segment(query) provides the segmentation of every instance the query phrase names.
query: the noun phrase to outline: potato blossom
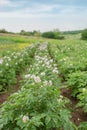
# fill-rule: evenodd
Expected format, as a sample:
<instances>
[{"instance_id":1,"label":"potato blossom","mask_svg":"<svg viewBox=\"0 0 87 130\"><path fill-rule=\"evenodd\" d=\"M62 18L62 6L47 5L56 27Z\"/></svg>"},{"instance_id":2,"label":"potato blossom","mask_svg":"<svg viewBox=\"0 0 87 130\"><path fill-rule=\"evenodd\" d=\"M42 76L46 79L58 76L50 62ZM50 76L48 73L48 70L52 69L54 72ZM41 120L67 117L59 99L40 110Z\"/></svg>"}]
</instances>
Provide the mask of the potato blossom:
<instances>
[{"instance_id":1,"label":"potato blossom","mask_svg":"<svg viewBox=\"0 0 87 130\"><path fill-rule=\"evenodd\" d=\"M25 115L24 115L22 119L23 123L27 123L25 122L29 121L29 117Z\"/></svg>"}]
</instances>

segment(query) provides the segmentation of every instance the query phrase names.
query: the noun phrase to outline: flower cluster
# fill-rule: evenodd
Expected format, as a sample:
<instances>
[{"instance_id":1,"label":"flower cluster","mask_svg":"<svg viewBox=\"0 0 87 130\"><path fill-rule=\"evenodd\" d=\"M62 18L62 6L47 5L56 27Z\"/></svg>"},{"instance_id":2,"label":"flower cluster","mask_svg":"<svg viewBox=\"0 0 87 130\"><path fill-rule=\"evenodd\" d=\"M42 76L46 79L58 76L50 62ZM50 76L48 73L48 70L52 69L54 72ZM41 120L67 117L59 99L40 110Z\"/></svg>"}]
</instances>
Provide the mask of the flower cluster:
<instances>
[{"instance_id":1,"label":"flower cluster","mask_svg":"<svg viewBox=\"0 0 87 130\"><path fill-rule=\"evenodd\" d=\"M1 60L0 58L0 64L4 63L3 62L2 58Z\"/></svg>"},{"instance_id":2,"label":"flower cluster","mask_svg":"<svg viewBox=\"0 0 87 130\"><path fill-rule=\"evenodd\" d=\"M34 84L39 83L43 86L49 86L56 85L59 79L58 77L58 73L57 64L54 63L53 58L52 60L48 52L47 45L48 47L47 43L42 44L40 45L35 53L35 55L33 64L32 66L31 64L29 69L27 69L27 72L24 76L24 82L25 84L28 79L29 83Z\"/></svg>"},{"instance_id":3,"label":"flower cluster","mask_svg":"<svg viewBox=\"0 0 87 130\"><path fill-rule=\"evenodd\" d=\"M22 119L23 123L25 123L29 121L29 117L25 115L24 115Z\"/></svg>"}]
</instances>

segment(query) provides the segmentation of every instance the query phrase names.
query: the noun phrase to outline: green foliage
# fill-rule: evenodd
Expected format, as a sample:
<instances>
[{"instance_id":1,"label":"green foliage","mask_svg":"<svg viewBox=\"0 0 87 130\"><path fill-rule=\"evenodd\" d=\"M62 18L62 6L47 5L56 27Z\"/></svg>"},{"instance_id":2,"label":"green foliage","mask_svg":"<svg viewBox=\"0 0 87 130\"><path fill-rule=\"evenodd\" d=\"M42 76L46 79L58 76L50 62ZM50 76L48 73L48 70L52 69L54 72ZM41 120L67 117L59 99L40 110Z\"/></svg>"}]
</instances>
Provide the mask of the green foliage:
<instances>
[{"instance_id":1,"label":"green foliage","mask_svg":"<svg viewBox=\"0 0 87 130\"><path fill-rule=\"evenodd\" d=\"M83 71L87 70L87 57L86 59L87 55L87 43L83 41L74 41L62 40L64 41L59 41L56 43L55 41L50 44L49 45L49 52L50 54L54 59L57 63L59 68L60 73L65 77L66 80L68 75L69 74L73 72L78 71L80 70ZM54 43L56 44L53 44Z\"/></svg>"},{"instance_id":2,"label":"green foliage","mask_svg":"<svg viewBox=\"0 0 87 130\"><path fill-rule=\"evenodd\" d=\"M26 87L26 89L23 89L18 93L13 94L8 100L8 102L4 103L0 113L1 113L0 120L0 126L2 130L9 129L7 128L14 129L19 128L20 130L24 130L24 129L28 130L29 129L33 129L33 128L37 130L39 129L44 130L49 130L53 128L60 129L64 128L64 130L70 129L73 130L75 126L71 123L69 119L71 118L70 112L65 108L65 104L67 103L67 100L61 100L61 102L59 102L60 95L60 91L56 88L47 86L43 87L42 88L39 84L35 85L31 85L30 87L29 83ZM25 115L25 119L24 121L24 117Z\"/></svg>"},{"instance_id":3,"label":"green foliage","mask_svg":"<svg viewBox=\"0 0 87 130\"><path fill-rule=\"evenodd\" d=\"M75 35L80 33L84 30L76 30L72 31L63 31L62 33L66 35L70 34Z\"/></svg>"},{"instance_id":4,"label":"green foliage","mask_svg":"<svg viewBox=\"0 0 87 130\"><path fill-rule=\"evenodd\" d=\"M47 130L56 129L63 130L61 129L68 130L76 130L76 126L70 121L71 117L71 115L70 110L66 108L66 106L69 102L69 100L62 96L59 89L60 89L60 86L57 67L49 55L47 48L47 43L43 43L45 44L41 44L37 49L35 53L35 57L32 64L28 69L27 67L27 71L23 78L23 82L21 84L21 90L16 93L12 94L8 99L2 106L0 109L0 129L3 130L9 129L10 130Z\"/></svg>"},{"instance_id":5,"label":"green foliage","mask_svg":"<svg viewBox=\"0 0 87 130\"><path fill-rule=\"evenodd\" d=\"M42 37L50 38L54 38L55 36L55 34L51 31L49 32L44 32L42 35Z\"/></svg>"},{"instance_id":6,"label":"green foliage","mask_svg":"<svg viewBox=\"0 0 87 130\"><path fill-rule=\"evenodd\" d=\"M51 57L53 57L57 64L59 69L59 74L64 78L62 79L66 81L67 88L68 87L70 87L72 91L72 96L73 96L79 99L79 101L78 106L83 107L84 111L87 112L87 42L83 41L76 41L78 40L70 41L67 40L62 42L60 41L57 42L55 41L49 44L49 50Z\"/></svg>"},{"instance_id":7,"label":"green foliage","mask_svg":"<svg viewBox=\"0 0 87 130\"><path fill-rule=\"evenodd\" d=\"M86 28L83 32L82 30L82 38L83 40L87 40L87 30Z\"/></svg>"},{"instance_id":8,"label":"green foliage","mask_svg":"<svg viewBox=\"0 0 87 130\"><path fill-rule=\"evenodd\" d=\"M80 124L78 128L78 130L87 130L87 122L84 122L80 123Z\"/></svg>"},{"instance_id":9,"label":"green foliage","mask_svg":"<svg viewBox=\"0 0 87 130\"><path fill-rule=\"evenodd\" d=\"M32 36L32 32L28 32L23 30L22 29L20 33L21 35Z\"/></svg>"},{"instance_id":10,"label":"green foliage","mask_svg":"<svg viewBox=\"0 0 87 130\"><path fill-rule=\"evenodd\" d=\"M41 35L40 31L36 31L30 32L32 31L27 31L21 30L20 34L23 35L29 36L33 36L40 37Z\"/></svg>"},{"instance_id":11,"label":"green foliage","mask_svg":"<svg viewBox=\"0 0 87 130\"><path fill-rule=\"evenodd\" d=\"M83 107L84 111L87 112L87 87L85 88L81 88L80 90L80 94L77 96L80 101L77 106L82 107ZM86 123L86 125L87 125L87 124Z\"/></svg>"},{"instance_id":12,"label":"green foliage","mask_svg":"<svg viewBox=\"0 0 87 130\"><path fill-rule=\"evenodd\" d=\"M76 95L80 93L80 89L85 88L87 87L87 72L75 71L77 72L72 73L68 75L67 84L72 90L72 94L75 98L76 96Z\"/></svg>"},{"instance_id":13,"label":"green foliage","mask_svg":"<svg viewBox=\"0 0 87 130\"><path fill-rule=\"evenodd\" d=\"M4 29L0 29L0 33L6 33L8 32Z\"/></svg>"},{"instance_id":14,"label":"green foliage","mask_svg":"<svg viewBox=\"0 0 87 130\"><path fill-rule=\"evenodd\" d=\"M50 32L46 32L42 33L42 37L48 38L59 39L64 39L64 36L62 35L61 34L59 31L48 31Z\"/></svg>"},{"instance_id":15,"label":"green foliage","mask_svg":"<svg viewBox=\"0 0 87 130\"><path fill-rule=\"evenodd\" d=\"M32 47L34 48L30 47L28 47L19 52L14 52L7 56L3 57L3 59L0 59L0 92L4 91L4 90L8 89L8 87L15 84L16 82L16 75L20 73L24 68L25 70L25 67L30 65L31 62L34 55L35 51L36 48Z\"/></svg>"}]
</instances>

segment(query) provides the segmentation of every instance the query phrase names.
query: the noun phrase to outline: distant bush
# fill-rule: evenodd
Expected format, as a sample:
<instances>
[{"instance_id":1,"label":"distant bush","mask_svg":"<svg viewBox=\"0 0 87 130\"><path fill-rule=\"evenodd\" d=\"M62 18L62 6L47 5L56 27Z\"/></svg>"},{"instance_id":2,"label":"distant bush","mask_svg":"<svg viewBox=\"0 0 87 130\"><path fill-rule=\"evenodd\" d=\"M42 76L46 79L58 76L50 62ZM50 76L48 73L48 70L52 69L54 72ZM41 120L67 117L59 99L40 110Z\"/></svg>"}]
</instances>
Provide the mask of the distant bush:
<instances>
[{"instance_id":1,"label":"distant bush","mask_svg":"<svg viewBox=\"0 0 87 130\"><path fill-rule=\"evenodd\" d=\"M0 29L0 33L7 33L9 32L4 29Z\"/></svg>"},{"instance_id":2,"label":"distant bush","mask_svg":"<svg viewBox=\"0 0 87 130\"><path fill-rule=\"evenodd\" d=\"M83 40L87 40L87 29L86 29L84 30L83 30L82 34L82 38Z\"/></svg>"},{"instance_id":3,"label":"distant bush","mask_svg":"<svg viewBox=\"0 0 87 130\"><path fill-rule=\"evenodd\" d=\"M20 30L22 31L18 34L28 36L33 36L40 37L41 35L40 31L36 31L34 30L33 32L31 31Z\"/></svg>"},{"instance_id":4,"label":"distant bush","mask_svg":"<svg viewBox=\"0 0 87 130\"><path fill-rule=\"evenodd\" d=\"M42 33L42 37L49 38L54 38L55 36L53 32L51 31L47 32Z\"/></svg>"},{"instance_id":5,"label":"distant bush","mask_svg":"<svg viewBox=\"0 0 87 130\"><path fill-rule=\"evenodd\" d=\"M10 32L5 29L0 29L0 33L12 34L16 34L14 32Z\"/></svg>"},{"instance_id":6,"label":"distant bush","mask_svg":"<svg viewBox=\"0 0 87 130\"><path fill-rule=\"evenodd\" d=\"M61 39L59 40L64 39L64 36L62 35L60 35L55 38L57 39Z\"/></svg>"},{"instance_id":7,"label":"distant bush","mask_svg":"<svg viewBox=\"0 0 87 130\"><path fill-rule=\"evenodd\" d=\"M32 32L28 32L23 30L21 30L20 34L22 35L31 36L32 34Z\"/></svg>"},{"instance_id":8,"label":"distant bush","mask_svg":"<svg viewBox=\"0 0 87 130\"><path fill-rule=\"evenodd\" d=\"M63 31L62 34L67 35L69 34L74 35L82 33L83 30L76 30L72 31Z\"/></svg>"},{"instance_id":9,"label":"distant bush","mask_svg":"<svg viewBox=\"0 0 87 130\"><path fill-rule=\"evenodd\" d=\"M48 31L50 32L46 32L42 33L42 37L48 38L59 39L64 39L64 36L60 34L62 33L55 31Z\"/></svg>"}]
</instances>

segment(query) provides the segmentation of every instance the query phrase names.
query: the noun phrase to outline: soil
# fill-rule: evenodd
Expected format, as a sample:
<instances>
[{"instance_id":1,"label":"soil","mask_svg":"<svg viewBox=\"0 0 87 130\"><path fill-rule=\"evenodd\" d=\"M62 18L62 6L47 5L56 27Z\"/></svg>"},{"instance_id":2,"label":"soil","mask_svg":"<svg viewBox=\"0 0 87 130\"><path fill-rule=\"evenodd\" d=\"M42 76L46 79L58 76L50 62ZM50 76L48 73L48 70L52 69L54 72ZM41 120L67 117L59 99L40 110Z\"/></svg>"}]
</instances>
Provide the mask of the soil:
<instances>
[{"instance_id":1,"label":"soil","mask_svg":"<svg viewBox=\"0 0 87 130\"><path fill-rule=\"evenodd\" d=\"M11 94L8 93L4 93L6 94L0 94L0 106L5 100L6 102L7 97Z\"/></svg>"},{"instance_id":2,"label":"soil","mask_svg":"<svg viewBox=\"0 0 87 130\"><path fill-rule=\"evenodd\" d=\"M87 123L87 113L84 113L83 109L80 107L76 107L76 106L79 101L80 100L78 100L75 98L71 96L72 91L71 90L66 88L62 88L61 90L61 94L69 99L71 103L70 106L69 106L72 111L71 115L72 113L72 117L71 121L75 123L77 126L82 122L86 121Z\"/></svg>"},{"instance_id":3,"label":"soil","mask_svg":"<svg viewBox=\"0 0 87 130\"><path fill-rule=\"evenodd\" d=\"M13 93L18 91L19 89L20 84L20 80L23 79L19 76L21 75L18 75L16 76L17 82L13 87L13 90L11 87L11 91L7 90L8 91L2 94L0 94L0 105L7 100L8 97Z\"/></svg>"}]
</instances>

